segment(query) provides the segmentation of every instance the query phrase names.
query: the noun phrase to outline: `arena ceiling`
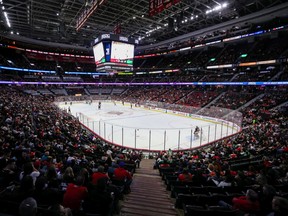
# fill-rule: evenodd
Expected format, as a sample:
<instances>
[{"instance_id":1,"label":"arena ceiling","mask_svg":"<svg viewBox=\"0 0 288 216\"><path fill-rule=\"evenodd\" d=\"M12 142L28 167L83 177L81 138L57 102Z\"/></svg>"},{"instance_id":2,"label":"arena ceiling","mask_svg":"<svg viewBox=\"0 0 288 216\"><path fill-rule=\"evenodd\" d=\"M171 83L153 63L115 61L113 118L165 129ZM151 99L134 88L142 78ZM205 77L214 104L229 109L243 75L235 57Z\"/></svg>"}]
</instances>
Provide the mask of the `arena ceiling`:
<instances>
[{"instance_id":1,"label":"arena ceiling","mask_svg":"<svg viewBox=\"0 0 288 216\"><path fill-rule=\"evenodd\" d=\"M90 7L95 0L0 0L2 10L0 24L0 34L18 34L29 38L53 42L57 42L82 46L88 46L93 39L97 36L104 33L112 33L116 25L120 23L122 35L141 39L141 43L145 44L159 42L187 33L237 18L269 8L287 2L287 0L183 0L160 13L153 16L149 16L149 0L105 0L102 5L98 7L79 31L76 30L76 20L85 9ZM226 6L218 10L212 9L220 5ZM10 27L8 27L5 15L9 18ZM171 19L174 21L173 26L171 27ZM170 25L168 25L169 19Z\"/></svg>"}]
</instances>

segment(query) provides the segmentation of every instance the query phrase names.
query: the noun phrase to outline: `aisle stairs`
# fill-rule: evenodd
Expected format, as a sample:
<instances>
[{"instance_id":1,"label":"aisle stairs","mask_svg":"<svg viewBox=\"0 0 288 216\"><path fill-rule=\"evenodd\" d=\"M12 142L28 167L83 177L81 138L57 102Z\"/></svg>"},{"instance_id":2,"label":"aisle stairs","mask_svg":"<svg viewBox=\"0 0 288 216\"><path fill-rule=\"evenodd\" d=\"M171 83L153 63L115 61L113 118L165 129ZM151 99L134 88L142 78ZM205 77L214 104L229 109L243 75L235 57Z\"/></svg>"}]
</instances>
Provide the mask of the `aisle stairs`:
<instances>
[{"instance_id":1,"label":"aisle stairs","mask_svg":"<svg viewBox=\"0 0 288 216\"><path fill-rule=\"evenodd\" d=\"M172 200L169 195L166 189L157 169L153 169L153 164L156 160L147 159L141 160L140 168L137 169L133 177L133 182L131 186L131 193L125 196L124 200L122 204L121 212L121 216L177 216L179 215L175 209Z\"/></svg>"}]
</instances>

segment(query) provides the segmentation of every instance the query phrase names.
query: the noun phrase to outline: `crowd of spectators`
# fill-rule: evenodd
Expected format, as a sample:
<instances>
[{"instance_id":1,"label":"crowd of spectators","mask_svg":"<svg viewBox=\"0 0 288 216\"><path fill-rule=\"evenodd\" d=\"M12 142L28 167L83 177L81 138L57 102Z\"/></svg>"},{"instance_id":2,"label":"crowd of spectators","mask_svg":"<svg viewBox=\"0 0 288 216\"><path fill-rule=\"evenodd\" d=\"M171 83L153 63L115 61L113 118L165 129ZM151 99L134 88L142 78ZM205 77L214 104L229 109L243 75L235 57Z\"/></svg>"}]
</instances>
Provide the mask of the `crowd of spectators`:
<instances>
[{"instance_id":1,"label":"crowd of spectators","mask_svg":"<svg viewBox=\"0 0 288 216\"><path fill-rule=\"evenodd\" d=\"M212 87L200 87L195 89L195 90L188 94L179 101L176 103L178 104L197 107L202 107L206 105L218 96L223 90L224 89L216 87L210 86Z\"/></svg>"},{"instance_id":2,"label":"crowd of spectators","mask_svg":"<svg viewBox=\"0 0 288 216\"><path fill-rule=\"evenodd\" d=\"M217 100L212 104L212 106L223 107L234 110L237 109L245 104L260 94L262 89L258 87L245 87L239 86L237 87L231 87Z\"/></svg>"},{"instance_id":3,"label":"crowd of spectators","mask_svg":"<svg viewBox=\"0 0 288 216\"><path fill-rule=\"evenodd\" d=\"M96 210L105 215L110 215L118 211L118 201L121 197L121 185L125 193L129 193L129 186L132 180L132 175L123 168L128 164L139 157L139 152L128 152L122 148L108 145L83 129L77 120L51 104L52 98L43 96L35 97L23 94L21 88L4 87L0 95L1 121L0 178L2 190L1 199L19 203L33 200L40 206L52 212L62 211L67 215L79 215ZM275 106L287 101L286 88L281 86L266 90L270 93L244 110L244 128L242 132L234 137L216 143L208 149L202 149L193 151L179 152L173 156L173 163L177 164L177 172L182 174L181 180L205 181L216 182L220 185L227 184L239 185L243 184L252 185L260 184L257 179L261 179L271 186L287 182L287 141L287 108L271 110ZM132 89L127 91L122 99L126 101L138 99L147 100L169 98L172 92L178 92L179 99L184 94L183 89L178 91L174 88L164 88L160 89L156 88ZM237 168L237 160L232 163L231 159L256 158L263 156L261 165L257 168L250 167L246 170ZM198 100L194 94L195 104L203 105L203 94L219 94L215 86L210 89L197 89L202 95ZM165 153L160 154L158 162L170 160ZM92 208L93 204L102 202L97 208ZM243 94L239 94L238 107ZM247 91L258 91L251 87ZM258 185L257 193L263 185ZM226 182L228 173L230 182ZM103 176L106 181L101 180Z\"/></svg>"},{"instance_id":4,"label":"crowd of spectators","mask_svg":"<svg viewBox=\"0 0 288 216\"><path fill-rule=\"evenodd\" d=\"M119 212L119 200L122 194L129 193L133 173L135 169L134 161L141 158L140 152L132 152L116 146L109 146L82 128L77 119L63 112L51 103L52 99L48 97L35 97L21 93L18 89L4 87L0 95L1 122L0 159L1 211L16 214L20 203L31 201L41 208L47 211L45 215L84 215L88 212L103 215L110 215ZM32 216L31 209L20 208L20 215L27 215L29 211ZM14 203L14 207L9 209L7 203Z\"/></svg>"},{"instance_id":5,"label":"crowd of spectators","mask_svg":"<svg viewBox=\"0 0 288 216\"><path fill-rule=\"evenodd\" d=\"M242 193L233 194L226 194L231 198L228 203L219 198L218 205L224 208L235 209L240 210L243 215L287 215L288 209L288 165L288 159L287 124L288 120L287 111L287 106L277 110L271 110L269 114L265 116L261 115L262 104L265 110L265 103L260 103L259 106L247 108L244 113L246 125L242 132L232 138L222 140L217 142L211 146L192 151L182 151L171 154L168 152L161 152L156 160L155 165L161 169L168 166L173 168L174 175L178 176L178 180L186 183L190 185L203 187L202 191L208 190L211 186L224 188L231 187ZM254 115L252 119L249 113L254 109ZM198 192L193 192L193 186L191 190L192 195Z\"/></svg>"}]
</instances>

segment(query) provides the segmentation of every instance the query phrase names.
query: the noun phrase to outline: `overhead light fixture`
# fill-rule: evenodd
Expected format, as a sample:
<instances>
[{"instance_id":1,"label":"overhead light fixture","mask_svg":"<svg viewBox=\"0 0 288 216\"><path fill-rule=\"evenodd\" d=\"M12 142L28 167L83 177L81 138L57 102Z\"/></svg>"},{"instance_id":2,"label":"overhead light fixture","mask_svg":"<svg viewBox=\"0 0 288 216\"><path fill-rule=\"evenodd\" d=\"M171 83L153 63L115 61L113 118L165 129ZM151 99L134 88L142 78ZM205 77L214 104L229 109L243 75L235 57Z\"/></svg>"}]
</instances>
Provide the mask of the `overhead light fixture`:
<instances>
[{"instance_id":1,"label":"overhead light fixture","mask_svg":"<svg viewBox=\"0 0 288 216\"><path fill-rule=\"evenodd\" d=\"M0 0L0 4L3 6L1 7L5 18L6 19L6 23L9 28L11 27L10 21L9 20L8 15L6 11L3 10L5 10L5 6L3 4L3 0Z\"/></svg>"},{"instance_id":2,"label":"overhead light fixture","mask_svg":"<svg viewBox=\"0 0 288 216\"><path fill-rule=\"evenodd\" d=\"M4 14L5 20L6 18L6 23L9 28L11 28L11 26L8 16L7 12L5 10Z\"/></svg>"},{"instance_id":3,"label":"overhead light fixture","mask_svg":"<svg viewBox=\"0 0 288 216\"><path fill-rule=\"evenodd\" d=\"M209 14L215 11L218 11L222 9L227 7L228 5L228 3L225 3L218 5L211 9L206 11L206 14Z\"/></svg>"}]
</instances>

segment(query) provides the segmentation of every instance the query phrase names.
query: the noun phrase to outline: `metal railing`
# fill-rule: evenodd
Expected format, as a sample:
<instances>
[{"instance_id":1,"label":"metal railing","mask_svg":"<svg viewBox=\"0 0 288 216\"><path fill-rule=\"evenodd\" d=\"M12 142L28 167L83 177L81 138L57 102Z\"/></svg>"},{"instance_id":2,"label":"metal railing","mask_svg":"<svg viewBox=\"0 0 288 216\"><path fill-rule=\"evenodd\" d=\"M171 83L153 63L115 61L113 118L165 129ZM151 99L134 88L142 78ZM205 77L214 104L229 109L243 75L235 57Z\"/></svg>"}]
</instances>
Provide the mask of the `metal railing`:
<instances>
[{"instance_id":1,"label":"metal railing","mask_svg":"<svg viewBox=\"0 0 288 216\"><path fill-rule=\"evenodd\" d=\"M153 151L166 150L170 149L175 150L182 150L196 148L209 144L235 134L241 131L242 117L242 113L227 109L216 107L201 109L193 107L155 102L147 102L139 104L143 109L156 110L164 113L168 115L170 114L188 117L192 119L208 122L206 125L199 126L199 132L196 131L196 126L181 128L170 128L164 126L161 128L154 129L142 127L130 127L118 124L113 124L104 120L96 121L80 112L76 113L76 116L81 123L87 128L96 134L101 138L107 142L125 147Z\"/></svg>"}]
</instances>

